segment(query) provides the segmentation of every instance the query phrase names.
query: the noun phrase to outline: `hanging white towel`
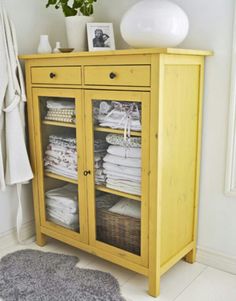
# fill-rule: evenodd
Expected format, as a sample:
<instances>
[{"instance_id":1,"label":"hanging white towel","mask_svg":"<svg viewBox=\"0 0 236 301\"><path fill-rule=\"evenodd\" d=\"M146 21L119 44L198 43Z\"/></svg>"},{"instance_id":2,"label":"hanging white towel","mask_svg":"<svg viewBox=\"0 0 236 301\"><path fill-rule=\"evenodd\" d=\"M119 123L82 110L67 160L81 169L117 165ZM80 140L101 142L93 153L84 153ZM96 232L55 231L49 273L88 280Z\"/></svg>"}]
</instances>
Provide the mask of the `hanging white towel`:
<instances>
[{"instance_id":1,"label":"hanging white towel","mask_svg":"<svg viewBox=\"0 0 236 301\"><path fill-rule=\"evenodd\" d=\"M0 73L0 142L0 187L3 191L6 185L12 185L17 184L18 200L17 229L18 238L19 242L23 242L20 236L20 231L22 223L21 185L29 181L33 176L28 157L25 141L25 131L24 108L24 104L26 100L23 77L18 58L18 52L14 27L7 15L1 3L0 6L0 60L1 64Z\"/></svg>"}]
</instances>

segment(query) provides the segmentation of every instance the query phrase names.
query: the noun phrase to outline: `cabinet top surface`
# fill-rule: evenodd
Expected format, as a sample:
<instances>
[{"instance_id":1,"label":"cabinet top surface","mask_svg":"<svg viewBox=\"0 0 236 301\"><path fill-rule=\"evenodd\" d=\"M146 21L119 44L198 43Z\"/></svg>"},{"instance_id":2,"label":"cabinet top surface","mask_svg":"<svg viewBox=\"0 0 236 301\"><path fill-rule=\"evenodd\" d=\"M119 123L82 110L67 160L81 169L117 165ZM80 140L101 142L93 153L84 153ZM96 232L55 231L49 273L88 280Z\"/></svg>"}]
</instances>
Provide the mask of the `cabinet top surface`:
<instances>
[{"instance_id":1,"label":"cabinet top surface","mask_svg":"<svg viewBox=\"0 0 236 301\"><path fill-rule=\"evenodd\" d=\"M143 55L156 54L172 54L187 55L191 55L208 56L213 54L212 51L204 50L181 49L179 48L149 48L147 49L132 49L118 50L108 51L80 52L63 53L49 54L36 54L20 55L19 58L25 60L35 59L54 58L62 58L85 57L106 56L133 55L138 54L140 55L145 54Z\"/></svg>"}]
</instances>

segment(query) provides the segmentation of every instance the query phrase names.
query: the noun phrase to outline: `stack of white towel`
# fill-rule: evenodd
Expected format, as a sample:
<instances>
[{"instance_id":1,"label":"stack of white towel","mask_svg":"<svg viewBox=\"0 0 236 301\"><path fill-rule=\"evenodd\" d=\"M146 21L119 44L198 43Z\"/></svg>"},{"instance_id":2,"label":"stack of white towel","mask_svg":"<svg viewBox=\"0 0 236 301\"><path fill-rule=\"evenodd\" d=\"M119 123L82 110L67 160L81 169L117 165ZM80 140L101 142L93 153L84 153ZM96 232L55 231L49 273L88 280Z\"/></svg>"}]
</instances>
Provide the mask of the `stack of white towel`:
<instances>
[{"instance_id":1,"label":"stack of white towel","mask_svg":"<svg viewBox=\"0 0 236 301\"><path fill-rule=\"evenodd\" d=\"M47 216L48 220L67 228L77 231L79 230L79 219L78 202L78 198L77 187L72 184L67 184L65 186L47 191L45 195L46 197L46 206Z\"/></svg>"},{"instance_id":2,"label":"stack of white towel","mask_svg":"<svg viewBox=\"0 0 236 301\"><path fill-rule=\"evenodd\" d=\"M133 143L134 147L126 146L121 144L122 139L123 139L122 135L117 135L113 134L114 140L108 138L112 136L108 134L107 141L109 142L113 141L114 145L110 145L107 150L107 155L102 159L104 160L103 167L103 172L106 176L106 186L109 188L115 189L120 191L137 195L141 195L141 147L137 146L141 144L141 137L139 143Z\"/></svg>"},{"instance_id":3,"label":"stack of white towel","mask_svg":"<svg viewBox=\"0 0 236 301\"><path fill-rule=\"evenodd\" d=\"M47 113L45 117L45 120L48 120L62 122L75 123L75 105L74 101L64 100L56 101L58 100L47 100L46 105L47 109Z\"/></svg>"},{"instance_id":4,"label":"stack of white towel","mask_svg":"<svg viewBox=\"0 0 236 301\"><path fill-rule=\"evenodd\" d=\"M46 172L50 172L55 173L62 176L68 177L74 179L78 179L77 172L77 162L76 139L73 137L67 137L63 136L49 135L49 143L45 152L44 163Z\"/></svg>"},{"instance_id":5,"label":"stack of white towel","mask_svg":"<svg viewBox=\"0 0 236 301\"><path fill-rule=\"evenodd\" d=\"M95 183L98 185L103 185L105 182L106 178L104 173L103 172L102 164L103 162L103 157L105 156L107 147L108 146L107 142L102 139L95 139L94 144L94 152L95 170Z\"/></svg>"}]
</instances>

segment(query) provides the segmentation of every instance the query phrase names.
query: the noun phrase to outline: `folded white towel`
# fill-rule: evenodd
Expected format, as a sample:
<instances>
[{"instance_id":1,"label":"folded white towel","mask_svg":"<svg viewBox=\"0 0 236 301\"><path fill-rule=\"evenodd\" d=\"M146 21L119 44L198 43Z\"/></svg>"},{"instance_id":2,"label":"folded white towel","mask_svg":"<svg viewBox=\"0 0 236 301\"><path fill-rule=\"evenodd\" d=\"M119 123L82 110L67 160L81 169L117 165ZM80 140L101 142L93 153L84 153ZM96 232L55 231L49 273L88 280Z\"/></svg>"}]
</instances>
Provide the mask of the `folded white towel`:
<instances>
[{"instance_id":1,"label":"folded white towel","mask_svg":"<svg viewBox=\"0 0 236 301\"><path fill-rule=\"evenodd\" d=\"M78 194L76 185L72 184L68 184L63 186L62 187L49 190L45 193L46 199L46 203L51 206L55 206L58 205L59 207L72 208L77 208L78 204Z\"/></svg>"},{"instance_id":2,"label":"folded white towel","mask_svg":"<svg viewBox=\"0 0 236 301\"><path fill-rule=\"evenodd\" d=\"M78 214L69 214L61 213L60 211L56 210L52 210L49 208L47 208L47 211L48 215L52 217L57 219L63 223L67 225L76 224L74 223L79 223L79 218Z\"/></svg>"},{"instance_id":3,"label":"folded white towel","mask_svg":"<svg viewBox=\"0 0 236 301\"><path fill-rule=\"evenodd\" d=\"M124 147L120 146L110 145L107 150L108 153L114 155L121 157L128 158L136 158L140 159L141 157L141 148L132 148Z\"/></svg>"},{"instance_id":4,"label":"folded white towel","mask_svg":"<svg viewBox=\"0 0 236 301\"><path fill-rule=\"evenodd\" d=\"M105 185L109 188L123 192L141 196L141 190L136 188L133 188L129 186L123 184L121 185L122 184L116 185L118 184L112 184L108 183Z\"/></svg>"},{"instance_id":5,"label":"folded white towel","mask_svg":"<svg viewBox=\"0 0 236 301\"><path fill-rule=\"evenodd\" d=\"M108 211L122 215L128 216L141 219L141 206L140 202L134 200L128 199L121 199L121 200L108 210Z\"/></svg>"},{"instance_id":6,"label":"folded white towel","mask_svg":"<svg viewBox=\"0 0 236 301\"><path fill-rule=\"evenodd\" d=\"M133 167L129 167L115 164L107 162L105 162L104 161L103 166L106 171L116 172L124 174L132 175L137 177L141 177L141 168Z\"/></svg>"},{"instance_id":7,"label":"folded white towel","mask_svg":"<svg viewBox=\"0 0 236 301\"><path fill-rule=\"evenodd\" d=\"M53 109L75 109L75 102L70 101L66 101L65 99L65 101L61 100L60 101L54 100L47 100L46 106L48 107L46 108Z\"/></svg>"},{"instance_id":8,"label":"folded white towel","mask_svg":"<svg viewBox=\"0 0 236 301\"><path fill-rule=\"evenodd\" d=\"M109 154L108 154L102 159L106 162L107 162L119 165L131 167L141 167L141 160L136 158L125 158Z\"/></svg>"},{"instance_id":9,"label":"folded white towel","mask_svg":"<svg viewBox=\"0 0 236 301\"><path fill-rule=\"evenodd\" d=\"M109 171L105 169L104 168L103 172L108 178L113 179L120 179L133 181L141 183L139 182L141 182L141 178L139 175L139 177L127 174L115 172Z\"/></svg>"}]
</instances>

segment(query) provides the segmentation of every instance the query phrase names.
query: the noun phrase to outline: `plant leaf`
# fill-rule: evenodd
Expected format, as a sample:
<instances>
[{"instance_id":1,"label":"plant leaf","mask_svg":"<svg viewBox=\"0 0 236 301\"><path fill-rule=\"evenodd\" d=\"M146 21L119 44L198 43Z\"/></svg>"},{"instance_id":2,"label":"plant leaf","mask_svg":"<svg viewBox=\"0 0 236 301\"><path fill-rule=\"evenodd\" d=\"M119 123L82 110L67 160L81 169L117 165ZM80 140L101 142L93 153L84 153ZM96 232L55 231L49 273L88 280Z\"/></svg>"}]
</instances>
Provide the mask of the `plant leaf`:
<instances>
[{"instance_id":1,"label":"plant leaf","mask_svg":"<svg viewBox=\"0 0 236 301\"><path fill-rule=\"evenodd\" d=\"M77 10L72 8L66 4L62 4L62 7L64 14L66 17L71 16L75 16L77 14Z\"/></svg>"},{"instance_id":2,"label":"plant leaf","mask_svg":"<svg viewBox=\"0 0 236 301\"><path fill-rule=\"evenodd\" d=\"M58 0L48 0L48 4L47 2L46 7L49 7L51 5L55 5L57 1Z\"/></svg>"}]
</instances>

